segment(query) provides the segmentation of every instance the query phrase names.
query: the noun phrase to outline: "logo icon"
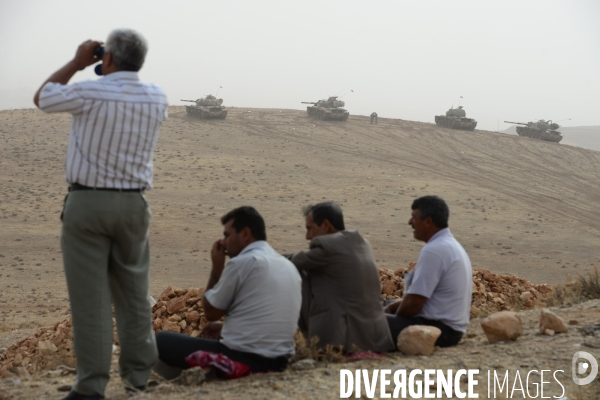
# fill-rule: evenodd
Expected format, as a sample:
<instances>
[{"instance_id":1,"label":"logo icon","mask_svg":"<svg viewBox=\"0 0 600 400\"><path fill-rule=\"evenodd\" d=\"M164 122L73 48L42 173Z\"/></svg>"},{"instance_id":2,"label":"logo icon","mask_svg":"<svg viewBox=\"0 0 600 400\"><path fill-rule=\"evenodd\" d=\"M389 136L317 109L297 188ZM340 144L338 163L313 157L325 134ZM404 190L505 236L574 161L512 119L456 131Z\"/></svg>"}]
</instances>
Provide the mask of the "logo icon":
<instances>
[{"instance_id":1,"label":"logo icon","mask_svg":"<svg viewBox=\"0 0 600 400\"><path fill-rule=\"evenodd\" d=\"M579 351L574 354L572 361L572 377L575 384L580 385L586 385L592 382L596 377L598 373L598 363L595 357L589 353L583 351ZM588 376L584 378L579 378L578 375L584 375L590 368L591 365L591 369ZM585 363L582 359L586 359Z\"/></svg>"}]
</instances>

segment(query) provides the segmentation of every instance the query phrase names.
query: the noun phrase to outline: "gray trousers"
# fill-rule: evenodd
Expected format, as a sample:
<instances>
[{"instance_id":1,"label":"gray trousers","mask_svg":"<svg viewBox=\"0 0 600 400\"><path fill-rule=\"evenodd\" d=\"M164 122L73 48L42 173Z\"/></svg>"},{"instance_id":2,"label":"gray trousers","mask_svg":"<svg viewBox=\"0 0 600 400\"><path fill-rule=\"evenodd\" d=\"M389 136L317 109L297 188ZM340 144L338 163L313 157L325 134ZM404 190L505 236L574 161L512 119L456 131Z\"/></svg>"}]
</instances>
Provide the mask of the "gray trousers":
<instances>
[{"instance_id":1,"label":"gray trousers","mask_svg":"<svg viewBox=\"0 0 600 400\"><path fill-rule=\"evenodd\" d=\"M85 395L103 394L109 379L113 340L113 322L111 301L114 305L120 347L119 372L126 384L137 386L145 385L157 358L157 351L151 317L151 307L148 300L150 262L148 232L151 213L143 194L135 192L91 191L71 191L65 201L61 239L64 266L71 306L77 374L74 390Z\"/></svg>"}]
</instances>

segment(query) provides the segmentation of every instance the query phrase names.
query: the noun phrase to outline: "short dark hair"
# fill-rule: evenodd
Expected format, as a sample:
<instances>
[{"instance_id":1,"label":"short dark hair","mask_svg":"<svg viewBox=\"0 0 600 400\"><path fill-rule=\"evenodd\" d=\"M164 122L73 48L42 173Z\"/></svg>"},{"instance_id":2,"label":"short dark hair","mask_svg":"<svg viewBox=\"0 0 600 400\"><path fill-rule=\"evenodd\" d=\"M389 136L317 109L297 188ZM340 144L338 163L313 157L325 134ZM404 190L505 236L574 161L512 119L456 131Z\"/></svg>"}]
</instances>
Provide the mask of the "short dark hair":
<instances>
[{"instance_id":1,"label":"short dark hair","mask_svg":"<svg viewBox=\"0 0 600 400\"><path fill-rule=\"evenodd\" d=\"M232 225L236 232L240 232L243 228L248 227L252 235L255 240L267 240L266 231L264 219L262 217L252 206L243 206L230 211L221 218L221 223L224 225L233 219Z\"/></svg>"},{"instance_id":2,"label":"short dark hair","mask_svg":"<svg viewBox=\"0 0 600 400\"><path fill-rule=\"evenodd\" d=\"M329 201L316 204L317 205L310 205L303 208L303 213L305 217L312 213L312 218L317 226L321 226L324 220L328 220L337 231L345 230L343 215L341 208L335 203L331 201Z\"/></svg>"},{"instance_id":3,"label":"short dark hair","mask_svg":"<svg viewBox=\"0 0 600 400\"><path fill-rule=\"evenodd\" d=\"M431 217L433 224L440 229L448 228L449 209L445 201L440 197L433 195L429 195L415 199L412 204L412 210L419 209L419 215L422 220L428 217Z\"/></svg>"}]
</instances>

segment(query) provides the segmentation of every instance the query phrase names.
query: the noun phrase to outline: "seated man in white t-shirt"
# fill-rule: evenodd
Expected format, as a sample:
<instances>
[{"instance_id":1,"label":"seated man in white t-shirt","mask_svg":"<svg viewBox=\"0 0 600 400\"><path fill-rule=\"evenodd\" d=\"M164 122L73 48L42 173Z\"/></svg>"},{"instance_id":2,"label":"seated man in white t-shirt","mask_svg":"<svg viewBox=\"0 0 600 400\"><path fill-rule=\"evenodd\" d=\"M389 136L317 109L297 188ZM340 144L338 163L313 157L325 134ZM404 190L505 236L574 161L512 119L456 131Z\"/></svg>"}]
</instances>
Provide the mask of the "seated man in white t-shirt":
<instances>
[{"instance_id":1,"label":"seated man in white t-shirt","mask_svg":"<svg viewBox=\"0 0 600 400\"><path fill-rule=\"evenodd\" d=\"M159 332L156 337L160 363L155 369L170 379L174 375L163 364L181 369L189 368L184 358L199 350L222 354L233 360L246 364L252 372L282 371L288 365L288 357L296 351L294 338L301 305L301 278L295 266L288 260L272 249L266 241L265 224L263 218L253 207L244 206L233 210L221 218L224 229L224 238L216 241L211 250L212 268L209 280L202 300L205 317L209 322L203 329L198 338L171 332ZM231 258L225 266L226 255ZM221 323L219 319L224 316L225 320Z\"/></svg>"},{"instance_id":2,"label":"seated man in white t-shirt","mask_svg":"<svg viewBox=\"0 0 600 400\"><path fill-rule=\"evenodd\" d=\"M456 345L460 340L468 327L472 293L472 272L470 260L464 249L452 235L448 227L449 209L444 200L436 196L425 196L415 200L412 205L412 216L409 222L413 229L414 237L418 240L426 242L420 253L414 270L405 277L404 299L388 305L385 309L388 322L394 341L397 341L398 334L405 328L411 325L429 325L438 327L442 332L436 343L437 346L444 347Z\"/></svg>"}]
</instances>

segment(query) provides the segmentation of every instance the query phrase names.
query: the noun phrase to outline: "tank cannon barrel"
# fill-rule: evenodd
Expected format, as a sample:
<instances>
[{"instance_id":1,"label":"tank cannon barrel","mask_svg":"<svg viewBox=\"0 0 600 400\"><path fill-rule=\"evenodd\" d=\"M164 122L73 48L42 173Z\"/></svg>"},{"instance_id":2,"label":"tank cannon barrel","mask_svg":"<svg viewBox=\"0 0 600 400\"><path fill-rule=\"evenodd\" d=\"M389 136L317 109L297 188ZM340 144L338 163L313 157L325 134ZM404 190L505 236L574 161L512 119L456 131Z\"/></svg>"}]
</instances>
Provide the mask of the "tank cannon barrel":
<instances>
[{"instance_id":1,"label":"tank cannon barrel","mask_svg":"<svg viewBox=\"0 0 600 400\"><path fill-rule=\"evenodd\" d=\"M181 99L180 101L187 102L191 102L196 103L196 100L185 100Z\"/></svg>"},{"instance_id":2,"label":"tank cannon barrel","mask_svg":"<svg viewBox=\"0 0 600 400\"><path fill-rule=\"evenodd\" d=\"M521 125L529 125L526 123L515 122L509 121L504 121L505 123L509 123Z\"/></svg>"},{"instance_id":3,"label":"tank cannon barrel","mask_svg":"<svg viewBox=\"0 0 600 400\"><path fill-rule=\"evenodd\" d=\"M315 105L318 103L316 102L300 102L303 104L310 104Z\"/></svg>"}]
</instances>

